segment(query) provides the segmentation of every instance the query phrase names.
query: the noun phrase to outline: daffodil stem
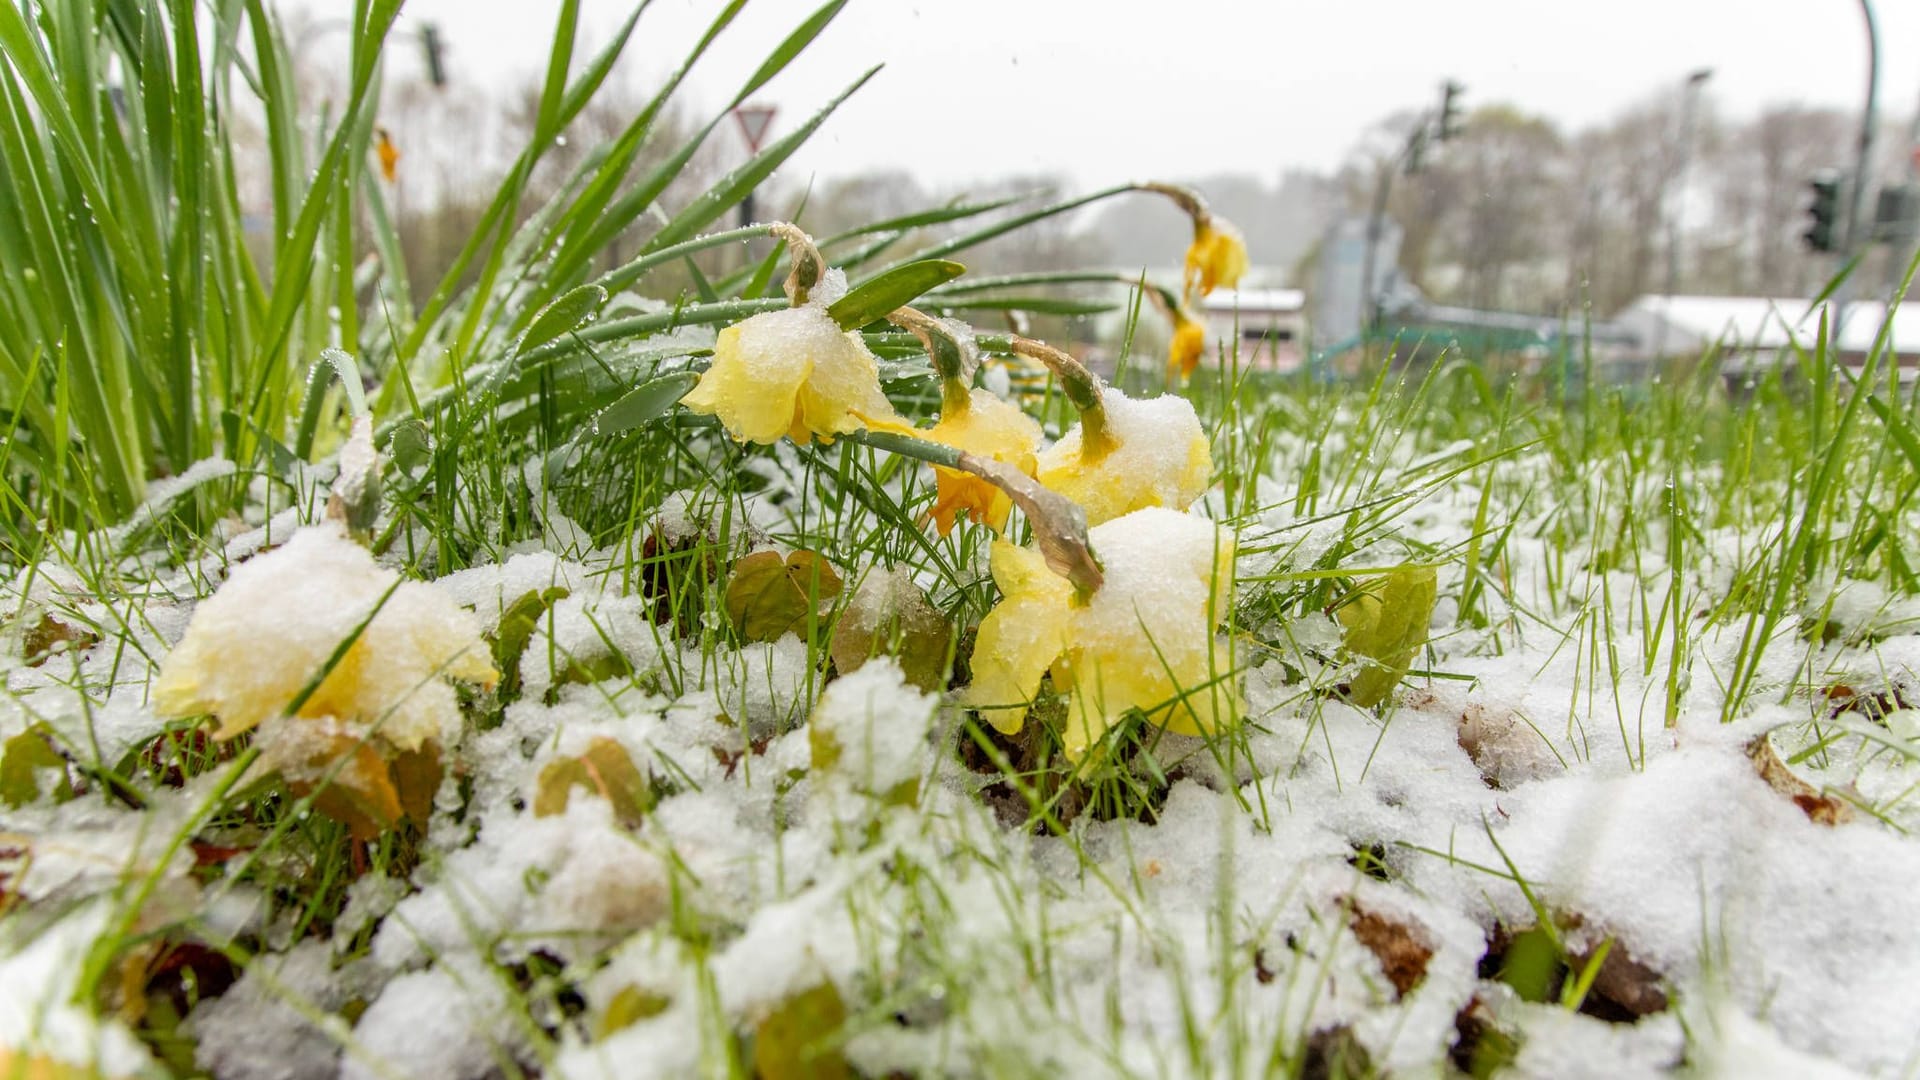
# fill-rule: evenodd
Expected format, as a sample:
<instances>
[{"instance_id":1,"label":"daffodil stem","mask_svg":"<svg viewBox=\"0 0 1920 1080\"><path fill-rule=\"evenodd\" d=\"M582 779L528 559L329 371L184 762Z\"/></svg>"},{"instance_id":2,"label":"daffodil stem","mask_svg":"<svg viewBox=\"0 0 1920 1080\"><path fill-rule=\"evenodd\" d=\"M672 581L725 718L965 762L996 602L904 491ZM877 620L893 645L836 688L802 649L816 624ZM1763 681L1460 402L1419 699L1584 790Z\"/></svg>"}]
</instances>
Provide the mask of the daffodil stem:
<instances>
[{"instance_id":1,"label":"daffodil stem","mask_svg":"<svg viewBox=\"0 0 1920 1080\"><path fill-rule=\"evenodd\" d=\"M844 435L845 440L983 478L1006 492L1026 516L1048 567L1071 583L1082 602L1100 588L1104 579L1100 565L1090 546L1086 514L1079 505L1046 488L1031 477L1004 464L923 439L892 432L861 430Z\"/></svg>"},{"instance_id":2,"label":"daffodil stem","mask_svg":"<svg viewBox=\"0 0 1920 1080\"><path fill-rule=\"evenodd\" d=\"M791 268L784 287L791 304L797 308L808 303L810 292L825 275L827 263L810 236L796 225L784 222L777 222L767 226L767 232L788 244L791 261Z\"/></svg>"},{"instance_id":3,"label":"daffodil stem","mask_svg":"<svg viewBox=\"0 0 1920 1080\"><path fill-rule=\"evenodd\" d=\"M930 464L953 469L960 468L961 450L924 439L897 433L864 429L847 433L842 437L849 441Z\"/></svg>"},{"instance_id":4,"label":"daffodil stem","mask_svg":"<svg viewBox=\"0 0 1920 1080\"><path fill-rule=\"evenodd\" d=\"M1148 182L1137 185L1136 190L1162 195L1172 201L1190 216L1197 234L1211 221L1211 214L1204 200L1195 190L1179 185L1161 182Z\"/></svg>"},{"instance_id":5,"label":"daffodil stem","mask_svg":"<svg viewBox=\"0 0 1920 1080\"><path fill-rule=\"evenodd\" d=\"M1097 461L1119 445L1108 429L1101 380L1072 356L1046 343L1014 335L1010 340L1012 352L1044 363L1059 379L1069 401L1078 411L1082 424L1081 447L1083 461Z\"/></svg>"},{"instance_id":6,"label":"daffodil stem","mask_svg":"<svg viewBox=\"0 0 1920 1080\"><path fill-rule=\"evenodd\" d=\"M966 413L971 406L970 389L973 376L979 365L979 355L969 327L932 317L910 306L904 306L887 315L887 319L892 325L908 331L918 338L927 352L932 366L942 383L942 416L953 417Z\"/></svg>"}]
</instances>

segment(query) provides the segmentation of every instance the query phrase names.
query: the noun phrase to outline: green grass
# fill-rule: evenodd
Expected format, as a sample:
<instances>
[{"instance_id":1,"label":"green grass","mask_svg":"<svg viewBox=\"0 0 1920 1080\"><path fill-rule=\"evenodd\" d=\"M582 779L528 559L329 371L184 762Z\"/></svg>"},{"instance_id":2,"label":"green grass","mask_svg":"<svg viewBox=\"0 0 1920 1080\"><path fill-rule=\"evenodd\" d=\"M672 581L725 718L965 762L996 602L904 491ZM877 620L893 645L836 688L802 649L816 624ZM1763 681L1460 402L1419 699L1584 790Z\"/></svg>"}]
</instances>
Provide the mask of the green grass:
<instances>
[{"instance_id":1,"label":"green grass","mask_svg":"<svg viewBox=\"0 0 1920 1080\"><path fill-rule=\"evenodd\" d=\"M745 449L671 403L707 350L678 329L721 326L779 306L779 246L656 307L627 297L703 253L765 236L713 227L827 120L846 95L661 220L625 266L598 266L608 242L636 227L725 116L720 109L689 139L637 165L681 79L743 7L729 4L657 96L541 206L526 205L528 179L636 36L632 20L594 57L575 56L578 3L562 4L534 128L464 250L416 305L367 149L395 2L356 3L348 97L315 138L292 87L288 46L266 6L105 0L0 11L0 321L0 394L8 420L0 570L24 575L4 616L18 641L52 624L113 644L110 665L52 648L30 693L7 688L6 703L43 722L61 702L103 709L111 692L138 694L164 643L147 603L208 592L228 570L221 519L312 504L350 415L371 415L385 451L385 509L373 549L419 578L497 563L571 525L610 556L598 571L623 594L646 593L662 663L643 671L596 668L542 638L554 671L574 660L609 713L767 675L724 616L729 567L762 539L827 555L848 587L799 626L806 680L775 726L800 725L828 680L832 628L865 574L903 566L925 585L959 659L995 596L977 526L941 537L919 525L934 490L922 464L861 442ZM1202 694L1267 664L1284 669L1286 694L1271 710L1310 718L1293 759L1324 752L1343 786L1363 780L1372 759L1340 760L1325 719L1344 674L1325 618L1363 579L1406 564L1439 568L1446 633L1420 661L1410 690L1460 677L1441 658L1523 655L1578 668L1567 715L1525 717L1566 762L1619 749L1635 768L1682 715L1734 720L1781 701L1805 715L1797 763L1864 749L1870 766L1916 756L1876 725L1825 715L1827 686L1892 678L1862 666L1887 626L1836 617L1839 587L1881 590L1889 608L1919 592L1920 397L1899 382L1882 340L1855 381L1819 346L1728 388L1712 353L1646 387L1587 384L1571 372L1503 376L1461 355L1332 385L1240 369L1233 350L1186 389L1214 440L1215 490L1205 510L1240 536L1229 665ZM847 892L874 927L897 900L930 931L871 968L905 973L849 1007L848 1030L885 1030L895 1015L1053 982L1068 929L1024 857L1029 832L1064 842L1119 909L1113 971L1128 933L1149 940L1178 988L1179 1037L1153 1048L1163 1068L1303 1074L1310 1056L1308 1021L1343 928L1317 926L1292 956L1260 958L1281 898L1245 898L1221 875L1203 942L1166 940L1146 909L1144 880L1110 876L1082 845L1100 822L1152 820L1181 776L1253 776L1278 725L1266 714L1200 742L1170 740L1136 714L1086 763L1065 760L1058 732L1039 722L1019 741L966 721L953 739L1023 819L1017 830L922 823L951 874L903 857ZM102 805L136 807L197 776L196 801L166 847L242 839L250 854L202 872L210 889L257 888L295 941L331 928L356 877L406 874L440 855L404 831L367 844L249 771L251 749L210 746L179 725L155 755L105 760L96 741L57 746ZM1111 274L1054 273L954 280L915 301L930 312L984 320L1003 310L1067 317L1124 304L1122 385L1136 394L1161 390L1161 364L1138 334L1143 288ZM823 239L826 257L861 282L1135 189L1123 185L1041 207L956 204ZM200 921L137 925L157 872L126 882L80 984L85 1001L107 1010L117 964L143 943L217 937ZM496 965L539 1066L558 1053L563 997L593 972L512 970ZM874 324L866 332L895 403L922 422L938 407L938 385L912 336ZM259 258L244 221L233 116L264 120L274 244ZM1048 999L1061 1039L1117 1067L1131 1033L1116 998L1092 1021ZM707 985L699 1008L709 1066L742 1076L746 1043ZM745 100L798 56L841 10L834 1L802 21L727 103ZM990 953L939 930L965 911L951 890L995 903L1009 930ZM687 904L671 921L680 948L708 956L742 927L711 921ZM1292 811L1277 786L1229 787L1236 815L1261 832ZM988 1073L1038 1074L991 1030L958 1032ZM1270 962L1283 970L1287 1009L1257 1022L1237 1008ZM654 527L669 498L688 499L711 527L668 545ZM148 502L151 486L217 455L235 468ZM643 765L661 791L687 790L694 769L664 756ZM1912 787L1861 806L1896 827L1912 822ZM1057 437L1073 412L1050 383L1030 403ZM792 778L756 775L749 721L739 715L742 768L784 794ZM79 589L28 593L49 564L71 569ZM255 938L219 944L239 967L277 946ZM1013 359L1007 337L981 335L990 363ZM496 722L504 700L468 702L476 724ZM1576 1005L1598 961L1567 988ZM180 1032L149 1024L157 1048Z\"/></svg>"}]
</instances>

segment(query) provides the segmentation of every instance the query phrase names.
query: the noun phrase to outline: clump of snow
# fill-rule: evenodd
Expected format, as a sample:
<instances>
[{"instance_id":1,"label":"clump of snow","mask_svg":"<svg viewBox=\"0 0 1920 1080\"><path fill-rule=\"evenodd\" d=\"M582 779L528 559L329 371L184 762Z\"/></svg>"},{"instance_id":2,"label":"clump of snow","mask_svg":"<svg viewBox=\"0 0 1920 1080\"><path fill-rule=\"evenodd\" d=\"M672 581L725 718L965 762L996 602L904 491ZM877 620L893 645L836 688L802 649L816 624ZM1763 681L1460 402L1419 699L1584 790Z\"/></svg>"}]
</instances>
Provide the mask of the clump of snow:
<instances>
[{"instance_id":1,"label":"clump of snow","mask_svg":"<svg viewBox=\"0 0 1920 1080\"><path fill-rule=\"evenodd\" d=\"M99 1014L74 998L78 981L97 938L108 930L118 909L102 897L47 923L44 913L32 918L15 917L5 924L6 940L0 940L0 1062L6 1059L6 1050L27 1060L15 1062L29 1075L59 1075L56 1070L37 1072L30 1059L39 1058L74 1067L82 1074L121 1077L147 1074L156 1067L143 1044L119 1020Z\"/></svg>"},{"instance_id":2,"label":"clump of snow","mask_svg":"<svg viewBox=\"0 0 1920 1080\"><path fill-rule=\"evenodd\" d=\"M1092 462L1085 460L1080 424L1038 455L1036 476L1041 483L1085 507L1090 523L1098 524L1144 507L1154 506L1185 510L1209 487L1212 466L1209 443L1191 403L1184 397L1168 394L1149 399L1133 399L1113 387L1102 392L1107 431L1117 446Z\"/></svg>"},{"instance_id":3,"label":"clump of snow","mask_svg":"<svg viewBox=\"0 0 1920 1080\"><path fill-rule=\"evenodd\" d=\"M201 1067L217 1076L243 1080L316 1080L336 1075L345 1025L336 1021L331 1029L316 1023L314 1018L338 1011L351 997L351 985L334 973L332 952L323 941L309 940L282 954L263 954L252 961L240 979L221 996L203 1003L189 1017L190 1030L196 1039L196 1058Z\"/></svg>"},{"instance_id":4,"label":"clump of snow","mask_svg":"<svg viewBox=\"0 0 1920 1080\"><path fill-rule=\"evenodd\" d=\"M445 575L433 581L430 586L460 607L472 611L481 633L493 633L507 609L529 592L542 593L553 588L562 588L571 593L581 590L588 581L589 569L578 563L570 562L551 552L545 550L515 555L500 563L483 565Z\"/></svg>"},{"instance_id":5,"label":"clump of snow","mask_svg":"<svg viewBox=\"0 0 1920 1080\"><path fill-rule=\"evenodd\" d=\"M939 699L908 685L899 664L890 656L871 660L854 672L834 681L816 704L808 721L815 773L814 795L843 814L862 800L911 801L922 775L926 773L932 723Z\"/></svg>"},{"instance_id":6,"label":"clump of snow","mask_svg":"<svg viewBox=\"0 0 1920 1080\"><path fill-rule=\"evenodd\" d=\"M414 1080L477 1080L498 1070L501 1062L514 1060L524 1047L524 1029L515 1021L504 976L479 959L469 956L446 956L428 970L401 975L390 982L353 1027L351 1052L342 1059L341 1080L375 1080L396 1074Z\"/></svg>"}]
</instances>

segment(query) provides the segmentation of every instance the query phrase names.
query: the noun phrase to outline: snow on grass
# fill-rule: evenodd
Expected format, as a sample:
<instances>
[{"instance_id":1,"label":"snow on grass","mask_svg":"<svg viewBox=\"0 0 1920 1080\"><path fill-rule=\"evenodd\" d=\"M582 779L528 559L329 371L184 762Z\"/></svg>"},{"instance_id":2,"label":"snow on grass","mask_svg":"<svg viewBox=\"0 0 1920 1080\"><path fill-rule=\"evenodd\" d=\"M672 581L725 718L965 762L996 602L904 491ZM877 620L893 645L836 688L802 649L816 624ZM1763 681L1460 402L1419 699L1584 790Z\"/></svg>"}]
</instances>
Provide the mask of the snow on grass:
<instances>
[{"instance_id":1,"label":"snow on grass","mask_svg":"<svg viewBox=\"0 0 1920 1080\"><path fill-rule=\"evenodd\" d=\"M501 505L532 499L515 533L438 536L432 556L407 554L407 529L345 589L322 573L274 576L331 536L276 506L270 529L103 570L77 556L10 571L0 735L19 762L5 777L0 1047L122 1075L151 1073L165 1044L221 1077L677 1076L745 1071L796 1024L820 1054L866 1075L1256 1076L1326 1067L1422 1076L1450 1066L1522 1076L1900 1075L1920 1053L1920 926L1904 914L1919 891L1914 588L1882 548L1853 549L1863 506L1911 531L1914 513L1871 480L1812 519L1786 607L1763 625L1794 523L1778 511L1796 469L1719 459L1649 463L1651 436L1588 447L1555 413L1527 414L1551 445L1455 404L1382 406L1288 390L1238 422L1207 401L1219 481L1197 509L1236 542L1231 612L1221 611L1241 721L1206 737L1161 734L1133 717L1086 763L1059 754L1061 702L1039 702L1021 738L1002 737L880 656L847 673L832 668L826 634L841 609L913 585L966 636L995 601L978 528L916 538L903 528L932 495L924 476L855 447L743 451L701 436L673 451L733 466L721 484L692 480L619 519L579 495L622 489L581 457L579 491L512 469ZM232 615L229 651L285 634L306 680L400 569L448 571L402 591L488 639L521 633L516 692L460 688L455 722L433 724L445 763L424 818L366 844L274 786L239 742L217 744L155 712L152 681L193 618ZM1336 604L1373 574L1407 563L1437 567L1440 598L1416 670L1378 711L1349 705ZM766 544L821 553L850 585L821 611L816 635L740 642L721 604L732 560ZM1163 510L1106 553L1123 611L1100 623L1110 637L1202 594L1126 577L1134 556L1182 547L1210 568L1213 526ZM145 940L230 957L229 978L183 990ZM1764 736L1797 780L1763 779L1749 748ZM248 686L270 673L236 665L205 676ZM127 1010L125 986L183 1012ZM1517 973L1532 942L1545 989ZM1744 415L1718 404L1700 415L1738 428ZM192 600L229 576L228 600Z\"/></svg>"}]
</instances>

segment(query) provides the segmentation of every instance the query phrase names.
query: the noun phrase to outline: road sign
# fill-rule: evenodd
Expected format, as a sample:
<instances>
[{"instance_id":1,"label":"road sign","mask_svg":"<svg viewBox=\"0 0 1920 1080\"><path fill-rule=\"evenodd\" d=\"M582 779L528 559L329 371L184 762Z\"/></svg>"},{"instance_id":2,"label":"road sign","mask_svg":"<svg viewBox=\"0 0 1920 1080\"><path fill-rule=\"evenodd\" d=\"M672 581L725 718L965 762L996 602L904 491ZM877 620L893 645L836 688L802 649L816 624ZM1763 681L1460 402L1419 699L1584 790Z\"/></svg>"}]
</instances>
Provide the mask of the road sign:
<instances>
[{"instance_id":1,"label":"road sign","mask_svg":"<svg viewBox=\"0 0 1920 1080\"><path fill-rule=\"evenodd\" d=\"M733 115L739 126L750 153L757 153L776 113L776 107L771 105L744 105L733 109Z\"/></svg>"}]
</instances>

